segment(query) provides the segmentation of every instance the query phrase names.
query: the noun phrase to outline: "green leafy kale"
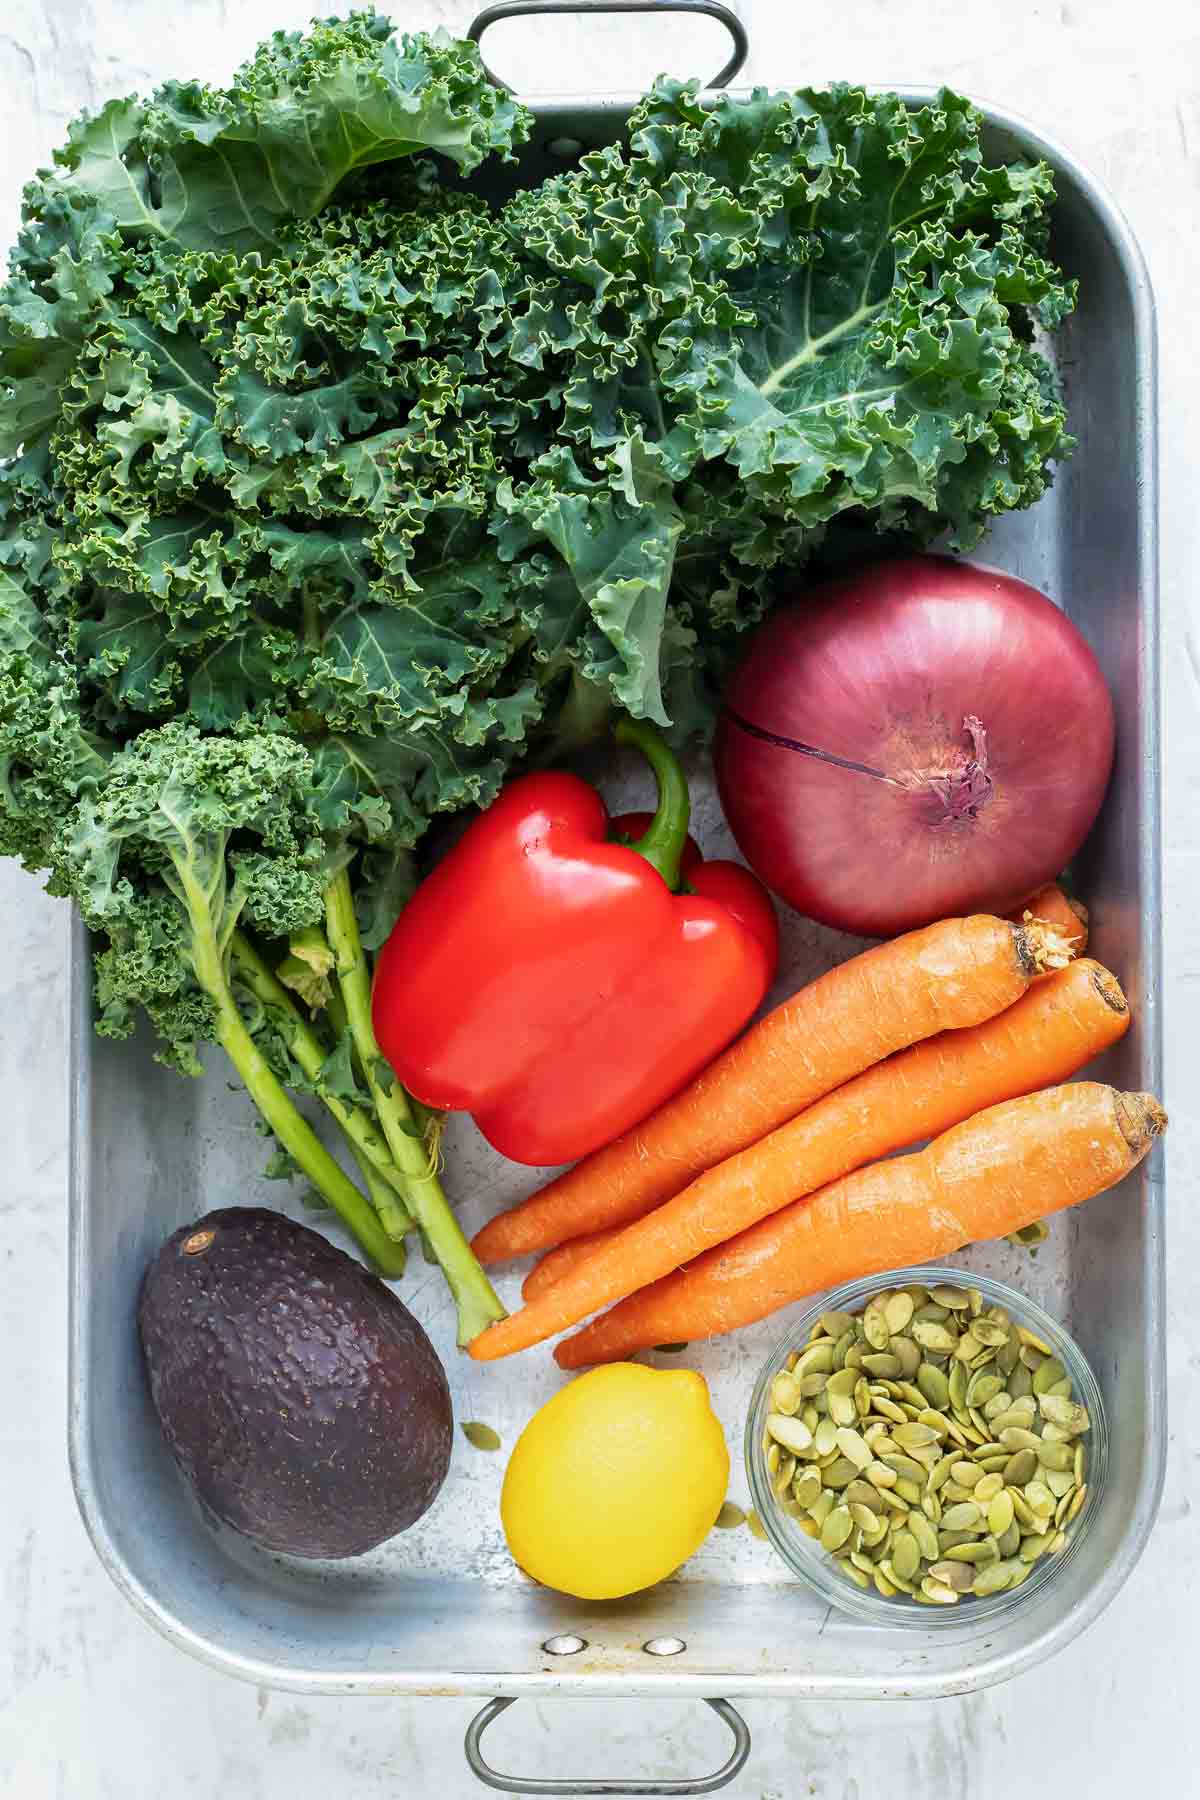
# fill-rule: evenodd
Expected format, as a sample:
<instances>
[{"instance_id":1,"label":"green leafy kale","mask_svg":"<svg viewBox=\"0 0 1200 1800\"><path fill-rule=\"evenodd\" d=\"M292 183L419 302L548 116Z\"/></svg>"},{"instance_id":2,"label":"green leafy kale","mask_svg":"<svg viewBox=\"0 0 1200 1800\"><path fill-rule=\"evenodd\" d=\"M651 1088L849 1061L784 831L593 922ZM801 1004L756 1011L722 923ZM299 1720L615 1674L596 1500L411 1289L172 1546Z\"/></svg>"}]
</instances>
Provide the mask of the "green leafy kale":
<instances>
[{"instance_id":1,"label":"green leafy kale","mask_svg":"<svg viewBox=\"0 0 1200 1800\"><path fill-rule=\"evenodd\" d=\"M365 1002L366 952L381 945L415 878L413 852L433 816L487 802L524 756L548 757L602 734L617 708L661 722L679 739L705 731L738 637L811 559L871 534L971 547L994 514L1035 502L1071 440L1043 342L1074 298L1047 256L1048 168L985 162L976 110L950 92L919 109L848 86L702 103L694 86L662 79L634 112L627 138L502 204L488 203L485 158L512 158L531 128L522 106L486 79L475 47L359 13L272 38L222 91L180 82L86 115L26 190L22 230L0 298L0 845L76 900L103 942L95 963L100 1030L125 1034L144 1011L162 1036L164 1060L192 1073L206 1039L224 1044L282 1147L271 1166L304 1174L390 1268L413 1218L450 1272L465 1336L499 1310L429 1176L421 1115L379 1071ZM322 1099L350 1142L370 1199L321 1161L285 1088Z\"/></svg>"}]
</instances>

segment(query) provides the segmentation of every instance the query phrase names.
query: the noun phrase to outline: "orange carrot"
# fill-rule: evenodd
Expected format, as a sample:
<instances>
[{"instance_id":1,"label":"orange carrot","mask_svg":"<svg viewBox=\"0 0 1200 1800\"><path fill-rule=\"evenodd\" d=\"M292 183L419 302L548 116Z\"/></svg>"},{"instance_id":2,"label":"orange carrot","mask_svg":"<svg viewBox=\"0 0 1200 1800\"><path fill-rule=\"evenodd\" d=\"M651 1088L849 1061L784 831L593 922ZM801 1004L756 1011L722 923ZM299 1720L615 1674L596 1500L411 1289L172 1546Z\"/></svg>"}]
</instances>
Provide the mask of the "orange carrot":
<instances>
[{"instance_id":1,"label":"orange carrot","mask_svg":"<svg viewBox=\"0 0 1200 1800\"><path fill-rule=\"evenodd\" d=\"M1058 928L1068 940L1076 955L1082 955L1087 946L1089 931L1088 909L1083 903L1068 897L1057 883L1050 883L1041 889L1008 915L1010 921L1019 924L1035 919Z\"/></svg>"},{"instance_id":2,"label":"orange carrot","mask_svg":"<svg viewBox=\"0 0 1200 1800\"><path fill-rule=\"evenodd\" d=\"M945 1029L973 1026L1012 1005L1043 970L1071 959L1071 951L1054 928L1040 925L1017 926L984 914L939 923L875 947L826 973L776 1008L650 1117L481 1229L471 1247L485 1264L535 1252L582 1234L638 1218L683 1187L698 1174L759 1139L850 1078L895 1052Z\"/></svg>"},{"instance_id":3,"label":"orange carrot","mask_svg":"<svg viewBox=\"0 0 1200 1800\"><path fill-rule=\"evenodd\" d=\"M982 1025L935 1037L871 1068L754 1146L702 1176L653 1214L657 1218L687 1198L690 1205L709 1207L718 1172L724 1189L737 1166L752 1158L760 1208L733 1229L744 1229L760 1217L807 1191L869 1161L945 1129L984 1107L1066 1079L1124 1035L1129 1023L1128 1005L1116 978L1095 961L1082 959L1034 984L1023 1000ZM547 1252L525 1278L521 1297L530 1303L630 1227L617 1226L568 1241ZM827 1164L810 1162L813 1143L824 1143ZM668 1268L686 1259L674 1254Z\"/></svg>"},{"instance_id":4,"label":"orange carrot","mask_svg":"<svg viewBox=\"0 0 1200 1800\"><path fill-rule=\"evenodd\" d=\"M896 1149L946 1130L984 1108L1069 1076L1125 1033L1130 1015L1118 982L1096 963L1074 964L1032 987L1019 1003L980 1025L939 1035L871 1068L749 1148L714 1167L652 1213L614 1233L521 1310L484 1331L470 1346L472 1356L485 1360L530 1346L666 1275L799 1198Z\"/></svg>"},{"instance_id":5,"label":"orange carrot","mask_svg":"<svg viewBox=\"0 0 1200 1800\"><path fill-rule=\"evenodd\" d=\"M1124 1094L1100 1083L1085 1082L1047 1089L991 1108L950 1129L923 1151L873 1164L823 1188L624 1301L555 1348L556 1361L566 1370L624 1358L643 1347L722 1334L766 1316L801 1297L847 1280L944 1257L971 1242L997 1238L1112 1187L1137 1164L1166 1125L1166 1115L1152 1094Z\"/></svg>"}]
</instances>

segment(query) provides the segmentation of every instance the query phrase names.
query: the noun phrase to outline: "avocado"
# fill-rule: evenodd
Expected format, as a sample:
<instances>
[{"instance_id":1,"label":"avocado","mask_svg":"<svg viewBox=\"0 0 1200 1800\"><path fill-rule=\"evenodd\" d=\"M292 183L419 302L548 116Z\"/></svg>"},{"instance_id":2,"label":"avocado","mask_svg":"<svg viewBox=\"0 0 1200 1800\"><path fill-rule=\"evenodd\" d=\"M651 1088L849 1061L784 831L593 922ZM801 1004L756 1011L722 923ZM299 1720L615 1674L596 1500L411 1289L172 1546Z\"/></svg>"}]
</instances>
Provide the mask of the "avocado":
<instances>
[{"instance_id":1,"label":"avocado","mask_svg":"<svg viewBox=\"0 0 1200 1800\"><path fill-rule=\"evenodd\" d=\"M304 1557L343 1558L364 1552L412 1525L433 1504L448 1470L452 1441L451 1402L445 1372L424 1330L383 1282L316 1232L267 1209L229 1208L214 1211L171 1235L145 1272L138 1308L138 1323L153 1402L171 1452L203 1501L220 1519L268 1549Z\"/></svg>"}]
</instances>

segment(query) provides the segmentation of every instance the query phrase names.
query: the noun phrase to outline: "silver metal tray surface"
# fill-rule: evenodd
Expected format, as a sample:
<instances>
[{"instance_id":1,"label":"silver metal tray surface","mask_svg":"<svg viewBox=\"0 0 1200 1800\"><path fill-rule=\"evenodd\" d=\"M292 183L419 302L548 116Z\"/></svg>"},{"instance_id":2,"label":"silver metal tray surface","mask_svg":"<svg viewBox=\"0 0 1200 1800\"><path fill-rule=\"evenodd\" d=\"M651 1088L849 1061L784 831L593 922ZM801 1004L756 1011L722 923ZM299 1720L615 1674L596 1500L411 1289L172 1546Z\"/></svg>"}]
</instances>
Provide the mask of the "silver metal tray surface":
<instances>
[{"instance_id":1,"label":"silver metal tray surface","mask_svg":"<svg viewBox=\"0 0 1200 1800\"><path fill-rule=\"evenodd\" d=\"M72 946L72 1068L70 1456L78 1501L100 1558L131 1603L178 1646L229 1672L266 1685L327 1693L516 1695L551 1691L622 1695L904 1697L960 1692L1002 1680L1058 1650L1105 1608L1141 1554L1157 1508L1166 1446L1161 1158L1156 1154L1118 1189L1057 1220L1037 1257L1000 1245L978 1246L955 1261L1002 1277L1034 1296L1077 1335L1103 1388L1113 1432L1110 1484L1088 1539L1038 1603L997 1624L924 1633L879 1631L829 1611L747 1530L716 1532L675 1578L630 1601L577 1603L534 1586L514 1568L504 1546L497 1505L506 1452L530 1414L562 1379L546 1351L488 1367L455 1352L452 1312L440 1273L415 1257L399 1292L431 1333L450 1375L457 1420L483 1420L500 1431L505 1451L481 1454L457 1434L450 1477L435 1507L414 1529L368 1556L342 1564L308 1564L259 1551L202 1516L169 1458L150 1408L133 1321L142 1269L173 1228L217 1204L258 1203L305 1215L284 1185L256 1180L265 1153L248 1104L214 1050L206 1079L190 1083L154 1064L147 1039L116 1046L92 1035L87 936L78 924ZM1120 1087L1159 1090L1159 763L1156 647L1154 326L1149 282L1136 245L1116 209L1072 158L1016 117L988 112L991 152L1047 157L1058 176L1054 255L1080 282L1080 308L1056 342L1079 446L1038 508L1002 522L981 554L1058 598L1092 642L1117 698L1118 758L1111 793L1078 867L1080 891L1092 907L1094 952L1118 973L1132 1000L1134 1028L1103 1068ZM684 1360L706 1374L734 1457L730 1498L749 1503L739 1444L754 1375L787 1321L785 1314L729 1338L694 1346ZM530 1189L530 1172L502 1163L461 1120L447 1135L447 1185L468 1231ZM539 127L511 181L532 182L556 166L548 145L567 137L595 146L619 135L631 100L534 100ZM787 915L778 998L855 950L854 942ZM703 771L697 781L697 833L709 854L733 852ZM576 1632L587 1647L570 1658L546 1653L545 1639ZM646 1654L644 1644L667 1633L687 1646L670 1659ZM523 1271L508 1271L498 1285L511 1304ZM629 772L613 764L608 795L623 793Z\"/></svg>"}]
</instances>

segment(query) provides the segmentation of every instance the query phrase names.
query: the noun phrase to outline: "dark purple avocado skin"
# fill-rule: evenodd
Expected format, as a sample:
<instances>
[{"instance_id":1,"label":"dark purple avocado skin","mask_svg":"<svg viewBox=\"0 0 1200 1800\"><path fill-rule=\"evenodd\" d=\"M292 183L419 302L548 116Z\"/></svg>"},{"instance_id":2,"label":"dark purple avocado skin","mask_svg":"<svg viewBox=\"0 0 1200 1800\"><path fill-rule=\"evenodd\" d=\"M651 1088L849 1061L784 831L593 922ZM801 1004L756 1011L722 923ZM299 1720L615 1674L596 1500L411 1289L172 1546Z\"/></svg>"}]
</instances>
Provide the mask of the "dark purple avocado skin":
<instances>
[{"instance_id":1,"label":"dark purple avocado skin","mask_svg":"<svg viewBox=\"0 0 1200 1800\"><path fill-rule=\"evenodd\" d=\"M344 1558L365 1552L412 1525L431 1506L446 1476L452 1447L452 1410L445 1372L424 1330L383 1282L319 1234L267 1209L231 1208L213 1211L170 1237L145 1272L137 1317L152 1398L170 1450L201 1498L220 1519L267 1548L303 1557ZM183 1243L205 1229L216 1235L201 1254L186 1254Z\"/></svg>"}]
</instances>

